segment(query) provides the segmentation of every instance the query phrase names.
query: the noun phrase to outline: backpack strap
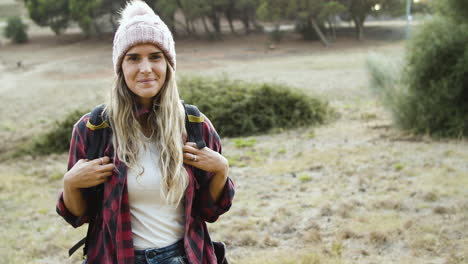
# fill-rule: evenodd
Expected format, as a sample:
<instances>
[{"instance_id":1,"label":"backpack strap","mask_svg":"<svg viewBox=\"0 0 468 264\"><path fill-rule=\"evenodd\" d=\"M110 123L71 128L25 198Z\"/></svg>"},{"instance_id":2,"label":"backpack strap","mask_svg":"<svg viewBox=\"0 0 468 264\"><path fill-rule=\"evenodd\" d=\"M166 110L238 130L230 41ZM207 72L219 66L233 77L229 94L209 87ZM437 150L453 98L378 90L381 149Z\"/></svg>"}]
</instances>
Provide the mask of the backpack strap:
<instances>
[{"instance_id":1,"label":"backpack strap","mask_svg":"<svg viewBox=\"0 0 468 264\"><path fill-rule=\"evenodd\" d=\"M188 136L188 141L196 143L198 149L201 149L207 146L204 141L202 132L203 126L204 117L196 106L192 105L186 104L182 101L185 109L185 120L186 118L185 124Z\"/></svg>"},{"instance_id":2,"label":"backpack strap","mask_svg":"<svg viewBox=\"0 0 468 264\"><path fill-rule=\"evenodd\" d=\"M90 140L88 146L87 145L86 159L90 160L98 158L102 156L104 152L106 145L106 141L104 137L106 133L104 129L109 127L109 125L106 117L103 116L103 112L105 108L106 104L101 104L93 109L86 125L90 130Z\"/></svg>"},{"instance_id":3,"label":"backpack strap","mask_svg":"<svg viewBox=\"0 0 468 264\"><path fill-rule=\"evenodd\" d=\"M87 146L86 159L90 160L102 157L108 142L110 134L110 128L107 117L104 114L105 104L101 104L93 109L86 125L89 129L90 137ZM88 205L89 223L86 237L85 237L75 244L69 251L69 257L84 244L83 252L83 256L87 256L87 249L88 241L87 239L92 231L101 206L102 197L104 186L105 185L101 184L100 185L88 188L87 191L90 196Z\"/></svg>"}]
</instances>

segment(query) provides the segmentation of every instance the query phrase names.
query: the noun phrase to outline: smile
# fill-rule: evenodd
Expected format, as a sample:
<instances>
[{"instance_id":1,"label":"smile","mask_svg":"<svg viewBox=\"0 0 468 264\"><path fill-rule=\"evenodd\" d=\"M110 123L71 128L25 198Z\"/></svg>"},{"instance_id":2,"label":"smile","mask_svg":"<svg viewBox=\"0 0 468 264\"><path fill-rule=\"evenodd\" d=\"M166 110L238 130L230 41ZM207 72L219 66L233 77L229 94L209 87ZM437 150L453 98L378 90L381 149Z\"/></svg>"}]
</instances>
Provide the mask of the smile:
<instances>
[{"instance_id":1,"label":"smile","mask_svg":"<svg viewBox=\"0 0 468 264\"><path fill-rule=\"evenodd\" d=\"M143 83L149 83L157 80L155 79L141 79L143 80L139 80L138 82Z\"/></svg>"}]
</instances>

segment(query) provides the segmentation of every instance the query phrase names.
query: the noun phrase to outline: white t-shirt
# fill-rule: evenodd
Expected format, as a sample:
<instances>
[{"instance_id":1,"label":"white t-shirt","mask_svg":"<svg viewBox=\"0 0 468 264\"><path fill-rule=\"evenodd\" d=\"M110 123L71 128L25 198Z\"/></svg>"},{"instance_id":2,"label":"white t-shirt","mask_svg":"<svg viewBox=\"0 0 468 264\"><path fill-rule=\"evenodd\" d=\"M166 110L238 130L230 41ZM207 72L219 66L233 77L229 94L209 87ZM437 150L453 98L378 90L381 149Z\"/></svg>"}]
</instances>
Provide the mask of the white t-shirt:
<instances>
[{"instance_id":1,"label":"white t-shirt","mask_svg":"<svg viewBox=\"0 0 468 264\"><path fill-rule=\"evenodd\" d=\"M144 170L143 174L138 175L142 169L129 169L127 173L127 186L128 190L134 248L138 250L150 248L161 248L173 244L182 238L184 233L185 212L183 202L179 203L177 207L167 204L162 197L160 188L161 180L161 173L158 160L159 154L154 143L152 143L141 133L142 143L140 146L137 163L143 166Z\"/></svg>"}]
</instances>

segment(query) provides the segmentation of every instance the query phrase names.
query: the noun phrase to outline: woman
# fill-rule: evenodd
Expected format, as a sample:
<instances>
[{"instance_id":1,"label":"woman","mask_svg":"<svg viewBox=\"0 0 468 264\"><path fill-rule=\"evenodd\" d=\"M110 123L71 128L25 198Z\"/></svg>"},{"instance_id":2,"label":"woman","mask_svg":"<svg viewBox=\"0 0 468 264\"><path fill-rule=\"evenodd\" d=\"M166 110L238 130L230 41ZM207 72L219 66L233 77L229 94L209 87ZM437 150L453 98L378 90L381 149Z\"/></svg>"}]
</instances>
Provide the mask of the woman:
<instances>
[{"instance_id":1,"label":"woman","mask_svg":"<svg viewBox=\"0 0 468 264\"><path fill-rule=\"evenodd\" d=\"M176 57L172 35L165 23L142 1L131 1L124 9L119 27L115 35L113 49L113 63L117 78L105 111L112 133L110 143L105 147L104 156L93 160L85 159L92 127L88 123L90 115L85 115L75 124L70 147L69 170L64 176L64 188L57 205L57 212L74 227L79 226L93 218L89 215L90 201L90 187L104 183L102 203L100 217L88 234L87 263L138 263L159 263L218 263L205 221L212 222L230 208L234 194L234 186L228 175L228 162L220 153L221 149L220 140L210 121L205 117L202 125L203 136L207 146L199 150L193 142L184 142L187 137L184 120L185 116L184 108L180 101L175 80ZM200 176L195 176L194 167L206 172Z\"/></svg>"}]
</instances>

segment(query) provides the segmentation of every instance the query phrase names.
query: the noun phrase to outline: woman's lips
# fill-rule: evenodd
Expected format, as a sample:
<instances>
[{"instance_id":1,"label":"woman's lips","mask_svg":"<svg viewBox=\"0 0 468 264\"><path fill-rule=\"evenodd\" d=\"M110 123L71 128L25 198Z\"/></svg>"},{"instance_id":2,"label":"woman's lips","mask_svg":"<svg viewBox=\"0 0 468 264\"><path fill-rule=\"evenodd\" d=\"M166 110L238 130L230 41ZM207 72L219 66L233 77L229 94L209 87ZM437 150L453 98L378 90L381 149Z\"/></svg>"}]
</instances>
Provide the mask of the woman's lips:
<instances>
[{"instance_id":1,"label":"woman's lips","mask_svg":"<svg viewBox=\"0 0 468 264\"><path fill-rule=\"evenodd\" d=\"M154 79L141 79L143 80L139 80L138 82L143 83L148 83L156 80Z\"/></svg>"}]
</instances>

